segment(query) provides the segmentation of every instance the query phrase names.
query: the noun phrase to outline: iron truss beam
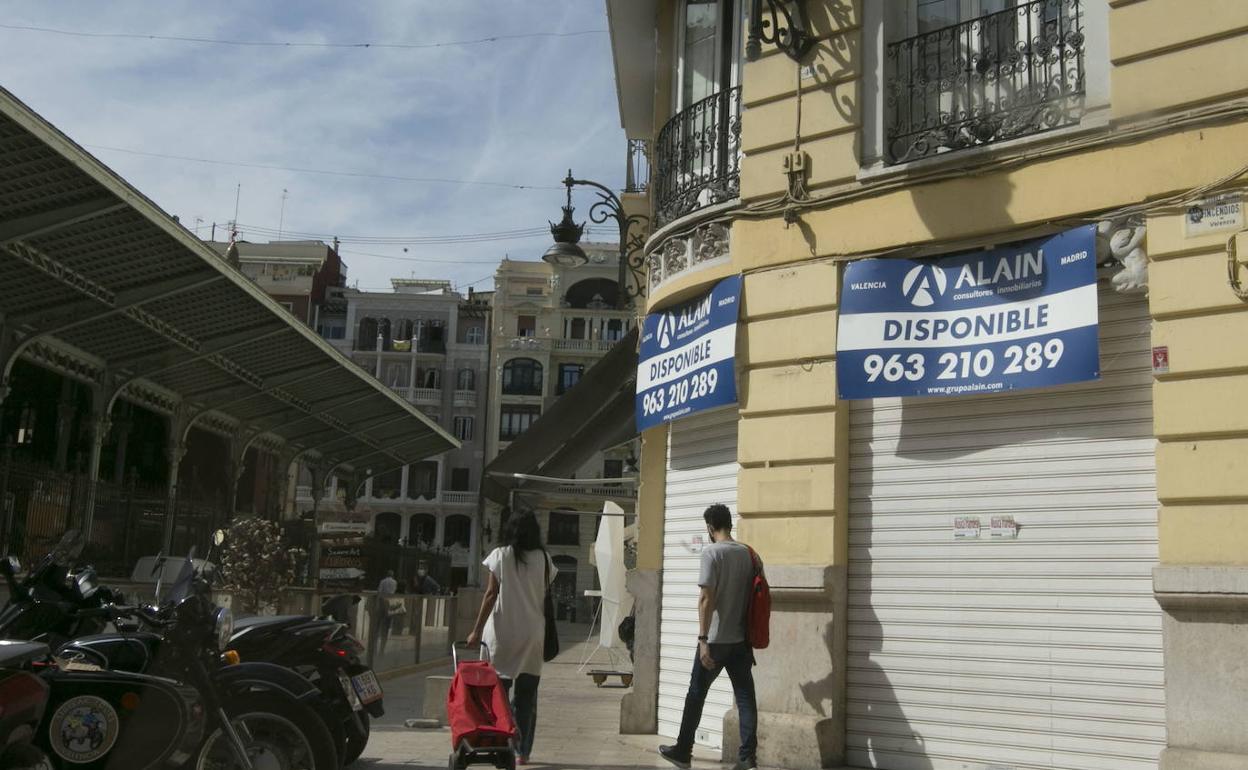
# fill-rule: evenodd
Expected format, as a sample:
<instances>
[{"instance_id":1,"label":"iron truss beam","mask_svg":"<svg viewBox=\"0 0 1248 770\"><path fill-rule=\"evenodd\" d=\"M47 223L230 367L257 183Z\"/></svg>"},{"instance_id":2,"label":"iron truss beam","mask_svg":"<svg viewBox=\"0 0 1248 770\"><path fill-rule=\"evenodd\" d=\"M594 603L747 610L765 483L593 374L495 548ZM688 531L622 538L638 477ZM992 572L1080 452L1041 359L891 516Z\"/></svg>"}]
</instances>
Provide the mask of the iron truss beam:
<instances>
[{"instance_id":1,"label":"iron truss beam","mask_svg":"<svg viewBox=\"0 0 1248 770\"><path fill-rule=\"evenodd\" d=\"M127 208L127 204L111 196L92 199L84 202L15 219L0 222L0 244L8 244L12 242L38 237L101 215Z\"/></svg>"}]
</instances>

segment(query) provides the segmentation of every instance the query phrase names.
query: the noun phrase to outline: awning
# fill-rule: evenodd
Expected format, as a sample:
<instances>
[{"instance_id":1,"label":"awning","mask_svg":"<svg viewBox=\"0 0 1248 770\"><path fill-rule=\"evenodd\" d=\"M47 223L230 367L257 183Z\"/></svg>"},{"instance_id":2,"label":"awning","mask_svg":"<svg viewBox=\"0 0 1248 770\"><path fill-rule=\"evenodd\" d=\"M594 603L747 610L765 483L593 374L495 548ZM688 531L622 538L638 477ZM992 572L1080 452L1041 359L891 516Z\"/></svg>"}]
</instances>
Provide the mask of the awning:
<instances>
[{"instance_id":1,"label":"awning","mask_svg":"<svg viewBox=\"0 0 1248 770\"><path fill-rule=\"evenodd\" d=\"M507 504L509 491L519 484L506 476L516 473L556 477L564 477L574 472L594 453L627 441L635 435L634 414L638 329L634 328L594 365L537 420L486 467L483 488L486 498L501 504Z\"/></svg>"},{"instance_id":2,"label":"awning","mask_svg":"<svg viewBox=\"0 0 1248 770\"><path fill-rule=\"evenodd\" d=\"M169 215L8 92L0 88L0 259L7 283L0 299L0 372L6 379L20 357L94 386L107 410L119 396L172 416L176 425L199 427L261 443L295 457L318 460L324 468L383 468L416 462L460 445L436 424L330 346Z\"/></svg>"}]
</instances>

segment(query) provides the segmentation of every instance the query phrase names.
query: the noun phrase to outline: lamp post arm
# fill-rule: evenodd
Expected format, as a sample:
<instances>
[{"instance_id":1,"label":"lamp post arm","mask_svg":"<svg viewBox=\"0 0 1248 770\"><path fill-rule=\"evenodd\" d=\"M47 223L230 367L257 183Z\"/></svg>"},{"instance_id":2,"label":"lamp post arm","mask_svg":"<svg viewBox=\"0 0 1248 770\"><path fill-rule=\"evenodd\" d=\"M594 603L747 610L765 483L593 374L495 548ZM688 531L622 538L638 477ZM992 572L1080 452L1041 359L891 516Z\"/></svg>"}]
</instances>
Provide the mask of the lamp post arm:
<instances>
[{"instance_id":1,"label":"lamp post arm","mask_svg":"<svg viewBox=\"0 0 1248 770\"><path fill-rule=\"evenodd\" d=\"M634 224L641 225L643 229L649 220L647 216L627 214L619 197L611 188L593 181L573 178L570 169L564 183L570 193L573 186L586 186L595 190L601 199L590 207L589 213L591 221L601 224L609 218L615 219L619 229L618 246L617 308L625 309L630 299L644 296L642 285L644 278L643 261L631 257L632 252L639 247L644 235L634 238L629 238ZM635 276L635 287L629 287L625 276L630 272Z\"/></svg>"}]
</instances>

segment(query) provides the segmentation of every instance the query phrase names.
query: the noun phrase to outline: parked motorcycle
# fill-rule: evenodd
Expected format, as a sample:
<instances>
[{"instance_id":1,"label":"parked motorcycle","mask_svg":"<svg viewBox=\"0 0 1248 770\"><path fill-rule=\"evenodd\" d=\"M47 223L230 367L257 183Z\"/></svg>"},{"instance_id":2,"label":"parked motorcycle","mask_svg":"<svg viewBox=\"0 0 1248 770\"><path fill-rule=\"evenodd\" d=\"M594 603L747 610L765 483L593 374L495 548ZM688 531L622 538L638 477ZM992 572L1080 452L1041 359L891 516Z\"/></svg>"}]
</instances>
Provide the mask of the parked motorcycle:
<instances>
[{"instance_id":1,"label":"parked motorcycle","mask_svg":"<svg viewBox=\"0 0 1248 770\"><path fill-rule=\"evenodd\" d=\"M207 728L207 710L199 692L193 687L162 678L140 674L86 669L54 659L43 642L0 641L0 767L27 770L120 767L141 769L185 766L195 760Z\"/></svg>"},{"instance_id":2,"label":"parked motorcycle","mask_svg":"<svg viewBox=\"0 0 1248 770\"><path fill-rule=\"evenodd\" d=\"M197 768L254 768L261 765L316 770L338 770L338 754L322 716L315 711L320 692L302 676L278 665L256 662L239 663L237 656L224 648L233 632L230 611L212 605L207 588L188 557L167 601L158 608L125 605L100 600L93 570L82 570L67 582L65 570L66 549L59 546L19 584L10 564L0 561L13 598L0 617L0 638L18 629L53 641L107 623L131 631L82 635L58 647L56 655L76 667L96 669L111 676L126 671L155 674L189 684L201 695L209 733L196 750ZM110 591L103 596L117 599Z\"/></svg>"},{"instance_id":3,"label":"parked motorcycle","mask_svg":"<svg viewBox=\"0 0 1248 770\"><path fill-rule=\"evenodd\" d=\"M324 704L337 718L341 731L340 755L344 765L350 765L362 754L370 736L370 719L383 715L383 691L373 671L361 661L365 649L348 631L345 625L332 619L303 616L265 616L239 620L228 645L246 660L263 660L288 667L307 678L319 688Z\"/></svg>"}]
</instances>

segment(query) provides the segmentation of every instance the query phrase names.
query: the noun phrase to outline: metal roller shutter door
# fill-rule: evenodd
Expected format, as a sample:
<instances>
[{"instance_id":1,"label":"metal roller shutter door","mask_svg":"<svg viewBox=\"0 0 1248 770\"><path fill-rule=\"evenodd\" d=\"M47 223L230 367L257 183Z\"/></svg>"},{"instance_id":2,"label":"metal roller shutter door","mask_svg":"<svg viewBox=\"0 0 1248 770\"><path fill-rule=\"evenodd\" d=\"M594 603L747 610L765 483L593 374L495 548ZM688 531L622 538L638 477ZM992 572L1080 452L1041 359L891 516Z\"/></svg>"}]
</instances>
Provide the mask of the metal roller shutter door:
<instances>
[{"instance_id":1,"label":"metal roller shutter door","mask_svg":"<svg viewBox=\"0 0 1248 770\"><path fill-rule=\"evenodd\" d=\"M1147 301L1101 291L1101 382L989 397L862 401L851 406L848 758L851 766L905 770L1060 768L1107 770L1155 769L1165 741L1161 614L1152 594L1151 569L1157 560L1155 468ZM987 529L992 514L1012 514L1020 526L1017 540L992 540ZM954 515L979 515L984 529L979 540L953 541Z\"/></svg>"},{"instance_id":2,"label":"metal roller shutter door","mask_svg":"<svg viewBox=\"0 0 1248 770\"><path fill-rule=\"evenodd\" d=\"M710 503L723 503L731 509L736 522L737 476L737 430L738 412L736 406L675 420L669 430L665 506L658 707L659 735L674 739L679 730L685 696L688 690L698 632L697 610L700 543L707 541L703 513ZM722 717L733 705L732 690L726 673L720 675L708 696L696 739L697 743L718 749L722 745Z\"/></svg>"}]
</instances>

